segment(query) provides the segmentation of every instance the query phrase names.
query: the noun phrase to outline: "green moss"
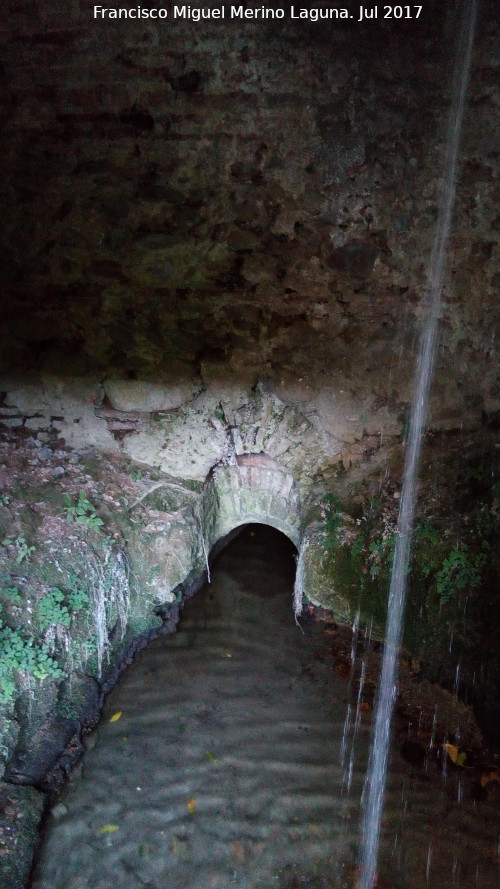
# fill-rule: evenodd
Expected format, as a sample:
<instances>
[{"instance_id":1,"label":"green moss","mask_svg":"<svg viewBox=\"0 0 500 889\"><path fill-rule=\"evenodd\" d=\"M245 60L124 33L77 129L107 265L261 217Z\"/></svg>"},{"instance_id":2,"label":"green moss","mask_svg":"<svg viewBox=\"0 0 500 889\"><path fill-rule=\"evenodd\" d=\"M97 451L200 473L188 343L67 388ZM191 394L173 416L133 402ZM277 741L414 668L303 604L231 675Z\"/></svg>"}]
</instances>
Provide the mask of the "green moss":
<instances>
[{"instance_id":1,"label":"green moss","mask_svg":"<svg viewBox=\"0 0 500 889\"><path fill-rule=\"evenodd\" d=\"M465 657L479 665L478 640L489 622L484 612L489 577L495 573L494 565L498 557L498 511L493 487L490 502L476 502L469 514L440 516L439 522L419 521L413 537L409 571L403 644L433 661L450 661L450 644L455 658ZM324 554L322 563L325 585L350 602L353 615L358 609L364 622L372 621L377 635L384 632L395 540L398 501L387 495L367 504L361 516L349 514L335 497L329 496L322 505ZM495 603L495 613L500 610Z\"/></svg>"},{"instance_id":2,"label":"green moss","mask_svg":"<svg viewBox=\"0 0 500 889\"><path fill-rule=\"evenodd\" d=\"M373 622L376 633L382 634L386 618L387 602L395 539L393 527L382 513L379 500L372 500L361 518L356 510L356 516L348 514L337 497L329 495L322 505L323 527L323 544L326 550L323 565L326 581L340 596L350 602L352 616L359 611L362 621Z\"/></svg>"}]
</instances>

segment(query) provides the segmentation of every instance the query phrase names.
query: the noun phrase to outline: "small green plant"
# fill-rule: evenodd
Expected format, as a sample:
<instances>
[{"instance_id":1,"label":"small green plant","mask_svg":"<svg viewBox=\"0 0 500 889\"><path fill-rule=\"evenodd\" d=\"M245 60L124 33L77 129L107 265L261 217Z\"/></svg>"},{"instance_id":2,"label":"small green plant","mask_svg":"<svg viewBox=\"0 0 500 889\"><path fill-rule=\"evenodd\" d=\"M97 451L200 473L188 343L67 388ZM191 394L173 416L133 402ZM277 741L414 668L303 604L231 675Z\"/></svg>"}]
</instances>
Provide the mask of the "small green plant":
<instances>
[{"instance_id":1,"label":"small green plant","mask_svg":"<svg viewBox=\"0 0 500 889\"><path fill-rule=\"evenodd\" d=\"M373 579L379 575L388 565L392 565L392 561L396 537L394 534L389 540L385 541L381 539L371 541L368 548L370 564L369 571L370 577Z\"/></svg>"},{"instance_id":2,"label":"small green plant","mask_svg":"<svg viewBox=\"0 0 500 889\"><path fill-rule=\"evenodd\" d=\"M21 604L22 600L17 587L4 587L0 589L0 594L4 596L8 601L14 604Z\"/></svg>"},{"instance_id":3,"label":"small green plant","mask_svg":"<svg viewBox=\"0 0 500 889\"><path fill-rule=\"evenodd\" d=\"M0 705L8 705L14 700L20 688L28 683L31 677L42 681L49 677L56 679L62 677L63 672L55 658L51 656L47 646L37 644L34 638L17 629L4 625L0 618Z\"/></svg>"},{"instance_id":4,"label":"small green plant","mask_svg":"<svg viewBox=\"0 0 500 889\"><path fill-rule=\"evenodd\" d=\"M433 546L435 546L439 543L440 535L438 529L429 523L425 522L421 522L417 525L416 532L416 538L418 543L427 542Z\"/></svg>"},{"instance_id":5,"label":"small green plant","mask_svg":"<svg viewBox=\"0 0 500 889\"><path fill-rule=\"evenodd\" d=\"M6 495L2 493L0 493L0 505L8 505L9 501L10 503L10 498Z\"/></svg>"},{"instance_id":6,"label":"small green plant","mask_svg":"<svg viewBox=\"0 0 500 889\"><path fill-rule=\"evenodd\" d=\"M68 605L71 611L74 612L81 611L90 605L90 599L87 593L78 586L78 579L74 574L68 581L70 588L69 592L67 594Z\"/></svg>"},{"instance_id":7,"label":"small green plant","mask_svg":"<svg viewBox=\"0 0 500 889\"><path fill-rule=\"evenodd\" d=\"M130 473L130 477L132 481L136 482L140 481L143 477L143 473L139 470L132 470Z\"/></svg>"},{"instance_id":8,"label":"small green plant","mask_svg":"<svg viewBox=\"0 0 500 889\"><path fill-rule=\"evenodd\" d=\"M80 492L78 501L76 505L72 504L68 495L64 495L63 501L64 503L64 511L68 520L76 522L96 531L103 525L103 520L98 517L94 505L86 498L84 493Z\"/></svg>"},{"instance_id":9,"label":"small green plant","mask_svg":"<svg viewBox=\"0 0 500 889\"><path fill-rule=\"evenodd\" d=\"M472 531L479 540L483 542L494 535L497 524L497 517L494 511L485 505L477 510L473 516L473 522Z\"/></svg>"},{"instance_id":10,"label":"small green plant","mask_svg":"<svg viewBox=\"0 0 500 889\"><path fill-rule=\"evenodd\" d=\"M35 551L35 547L28 545L23 535L19 535L14 539L10 538L6 538L2 541L2 545L5 546L14 545L17 551L16 564L20 564Z\"/></svg>"},{"instance_id":11,"label":"small green plant","mask_svg":"<svg viewBox=\"0 0 500 889\"><path fill-rule=\"evenodd\" d=\"M427 522L419 522L416 528L414 541L415 545L412 555L414 565L418 562L418 571L423 577L427 578L435 573L437 549L440 541L440 534L438 529L434 526Z\"/></svg>"},{"instance_id":12,"label":"small green plant","mask_svg":"<svg viewBox=\"0 0 500 889\"><path fill-rule=\"evenodd\" d=\"M458 543L444 560L441 568L436 577L436 586L441 605L448 603L458 592L467 589L476 589L480 586L482 579L482 571L488 559L487 552L489 546L485 541L482 552L471 553L468 545L464 543Z\"/></svg>"},{"instance_id":13,"label":"small green plant","mask_svg":"<svg viewBox=\"0 0 500 889\"><path fill-rule=\"evenodd\" d=\"M66 595L58 588L54 588L42 597L39 603L39 612L40 628L43 630L52 625L57 625L65 627L70 627L72 616L75 612L82 610L89 605L90 601L89 597L86 592L77 586L78 578L74 577L70 579L71 588Z\"/></svg>"},{"instance_id":14,"label":"small green plant","mask_svg":"<svg viewBox=\"0 0 500 889\"><path fill-rule=\"evenodd\" d=\"M39 610L40 628L43 630L52 625L57 625L69 627L71 622L71 614L68 607L65 603L65 598L63 592L57 588L53 588L50 592L43 596L39 603Z\"/></svg>"}]
</instances>

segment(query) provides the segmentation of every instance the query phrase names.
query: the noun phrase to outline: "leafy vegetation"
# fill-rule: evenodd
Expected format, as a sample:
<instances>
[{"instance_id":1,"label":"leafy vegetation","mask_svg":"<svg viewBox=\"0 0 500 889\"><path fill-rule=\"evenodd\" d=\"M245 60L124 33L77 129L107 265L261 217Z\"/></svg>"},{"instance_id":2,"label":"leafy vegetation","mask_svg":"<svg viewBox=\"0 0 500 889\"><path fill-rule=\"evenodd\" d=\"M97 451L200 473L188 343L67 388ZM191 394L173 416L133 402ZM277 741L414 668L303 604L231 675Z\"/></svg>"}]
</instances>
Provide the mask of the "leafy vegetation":
<instances>
[{"instance_id":1,"label":"leafy vegetation","mask_svg":"<svg viewBox=\"0 0 500 889\"><path fill-rule=\"evenodd\" d=\"M90 599L88 595L79 585L79 580L76 575L72 575L68 580L69 590L67 594L67 598L70 610L73 612L80 611L84 609L90 605Z\"/></svg>"},{"instance_id":2,"label":"leafy vegetation","mask_svg":"<svg viewBox=\"0 0 500 889\"><path fill-rule=\"evenodd\" d=\"M475 590L480 587L483 577L483 570L488 560L489 543L483 541L482 551L474 553L466 543L459 543L451 549L447 557L443 560L442 566L436 575L436 586L441 605L447 604L459 591L467 590Z\"/></svg>"},{"instance_id":3,"label":"leafy vegetation","mask_svg":"<svg viewBox=\"0 0 500 889\"><path fill-rule=\"evenodd\" d=\"M5 538L2 542L2 546L14 545L17 551L16 564L20 564L35 551L35 547L28 545L24 536L19 535L15 538Z\"/></svg>"},{"instance_id":4,"label":"leafy vegetation","mask_svg":"<svg viewBox=\"0 0 500 889\"><path fill-rule=\"evenodd\" d=\"M65 597L60 589L54 588L41 599L39 603L39 612L40 628L43 630L52 624L69 627L71 623L71 615L67 605L64 602Z\"/></svg>"},{"instance_id":5,"label":"leafy vegetation","mask_svg":"<svg viewBox=\"0 0 500 889\"><path fill-rule=\"evenodd\" d=\"M0 613L6 609L10 614L10 606L16 606L17 616L13 619L13 611L5 620L0 619L0 706L11 705L23 688L30 687L34 680L59 679L64 675L64 652L57 642L57 628L70 628L74 614L90 606L90 599L76 576L69 577L67 591L54 587L42 596L36 605L31 599L23 599L17 587L12 585L11 575L4 575L0 595ZM79 658L83 663L95 653L95 639L85 639L82 644L77 645ZM6 621L14 621L20 626L10 626Z\"/></svg>"},{"instance_id":6,"label":"leafy vegetation","mask_svg":"<svg viewBox=\"0 0 500 889\"><path fill-rule=\"evenodd\" d=\"M497 535L499 516L496 487L492 486L489 503L482 500L468 513L456 515L453 527L423 519L417 524L413 539L409 572L409 588L405 637L406 644L417 647L424 642L435 646L438 639L453 637L456 646L472 646L474 638L473 617L479 606L468 608L467 604L485 584L492 561L494 542ZM386 492L366 505L361 518L349 515L334 496L330 495L322 505L324 552L323 567L334 588L352 603L353 611L359 608L366 617L370 616L383 628L395 545L398 504L399 498ZM478 627L481 619L476 615ZM460 617L467 613L467 619Z\"/></svg>"},{"instance_id":7,"label":"leafy vegetation","mask_svg":"<svg viewBox=\"0 0 500 889\"><path fill-rule=\"evenodd\" d=\"M103 520L98 517L94 505L88 500L83 492L80 492L77 504L72 504L68 495L64 495L63 501L64 503L64 511L68 520L81 524L94 531L98 531L103 524Z\"/></svg>"},{"instance_id":8,"label":"leafy vegetation","mask_svg":"<svg viewBox=\"0 0 500 889\"><path fill-rule=\"evenodd\" d=\"M56 679L62 677L63 672L57 661L51 654L47 646L38 644L34 638L20 629L14 629L4 624L0 618L0 705L10 704L17 695L20 686L27 686L33 678L42 681L48 677Z\"/></svg>"},{"instance_id":9,"label":"leafy vegetation","mask_svg":"<svg viewBox=\"0 0 500 889\"><path fill-rule=\"evenodd\" d=\"M0 589L0 594L4 598L9 602L15 604L20 604L22 600L17 587L9 587L5 586ZM6 575L4 579L5 584L10 582L10 575Z\"/></svg>"},{"instance_id":10,"label":"leafy vegetation","mask_svg":"<svg viewBox=\"0 0 500 889\"><path fill-rule=\"evenodd\" d=\"M90 600L87 594L77 586L77 578L70 579L71 584L71 588L67 594L63 593L59 588L54 588L42 597L38 605L40 628L43 630L52 625L57 625L65 627L70 627L73 614L78 611L82 610L90 604Z\"/></svg>"}]
</instances>

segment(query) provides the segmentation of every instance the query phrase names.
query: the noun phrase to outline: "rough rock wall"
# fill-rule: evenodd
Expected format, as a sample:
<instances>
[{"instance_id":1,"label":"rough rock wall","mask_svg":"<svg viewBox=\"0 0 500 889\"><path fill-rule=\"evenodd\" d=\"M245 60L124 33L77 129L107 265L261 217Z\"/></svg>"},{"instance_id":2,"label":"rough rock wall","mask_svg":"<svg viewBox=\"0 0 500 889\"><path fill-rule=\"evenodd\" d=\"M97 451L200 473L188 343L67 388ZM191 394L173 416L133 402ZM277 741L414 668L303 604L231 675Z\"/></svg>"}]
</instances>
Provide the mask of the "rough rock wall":
<instances>
[{"instance_id":1,"label":"rough rock wall","mask_svg":"<svg viewBox=\"0 0 500 889\"><path fill-rule=\"evenodd\" d=\"M426 3L418 21L317 24L289 21L97 21L89 0L57 0L49 6L36 0L7 0L1 9L3 227L2 368L7 372L102 380L112 408L127 412L172 410L231 375L247 390L261 380L277 398L315 413L327 434L342 439L330 402L339 402L344 441L393 428L408 401L416 326L423 314L427 263L434 230L451 75L450 49L461 4ZM496 352L498 265L498 67L494 3L483 2L475 51L463 155L442 320L440 360L432 407L433 423L441 429L479 423L483 410L491 417L500 407ZM142 418L116 417L114 431L127 440L127 425Z\"/></svg>"}]
</instances>

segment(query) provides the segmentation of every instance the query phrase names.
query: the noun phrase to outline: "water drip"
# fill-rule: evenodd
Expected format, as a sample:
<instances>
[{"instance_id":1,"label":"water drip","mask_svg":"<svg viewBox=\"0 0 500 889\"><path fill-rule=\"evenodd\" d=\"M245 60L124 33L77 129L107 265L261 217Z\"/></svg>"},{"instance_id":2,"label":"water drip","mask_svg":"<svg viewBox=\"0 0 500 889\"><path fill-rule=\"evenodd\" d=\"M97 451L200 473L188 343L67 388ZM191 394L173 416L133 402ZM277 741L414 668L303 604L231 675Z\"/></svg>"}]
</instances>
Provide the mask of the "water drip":
<instances>
[{"instance_id":1,"label":"water drip","mask_svg":"<svg viewBox=\"0 0 500 889\"><path fill-rule=\"evenodd\" d=\"M351 650L350 654L351 660L351 667L347 694L348 702L340 751L340 766L343 771L342 792L348 798L352 782L355 754L355 742L360 723L360 705L364 683L364 678L366 666L364 658L362 662L358 693L355 708L351 703L356 667L357 651L359 639L359 624L360 614L358 610L353 624ZM344 766L349 751L349 762L346 770Z\"/></svg>"},{"instance_id":2,"label":"water drip","mask_svg":"<svg viewBox=\"0 0 500 889\"><path fill-rule=\"evenodd\" d=\"M468 82L478 0L470 0L465 8L459 40L446 142L446 152L442 192L440 200L436 232L428 270L428 307L426 323L423 329L417 363L398 521L396 542L388 603L388 612L383 662L377 699L374 730L364 796L361 832L359 889L373 889L376 876L382 809L385 786L392 714L396 692L397 654L401 640L407 574L416 499L416 487L423 431L436 349L437 331L446 262L446 251L451 225L452 211L454 203L460 137Z\"/></svg>"},{"instance_id":3,"label":"water drip","mask_svg":"<svg viewBox=\"0 0 500 889\"><path fill-rule=\"evenodd\" d=\"M432 843L429 843L427 859L426 868L426 877L427 885L429 885L430 874L432 858Z\"/></svg>"}]
</instances>

